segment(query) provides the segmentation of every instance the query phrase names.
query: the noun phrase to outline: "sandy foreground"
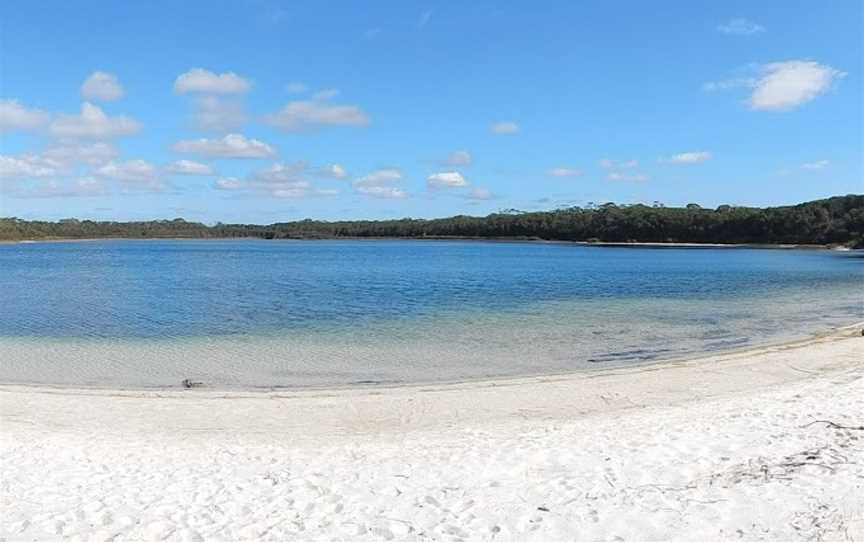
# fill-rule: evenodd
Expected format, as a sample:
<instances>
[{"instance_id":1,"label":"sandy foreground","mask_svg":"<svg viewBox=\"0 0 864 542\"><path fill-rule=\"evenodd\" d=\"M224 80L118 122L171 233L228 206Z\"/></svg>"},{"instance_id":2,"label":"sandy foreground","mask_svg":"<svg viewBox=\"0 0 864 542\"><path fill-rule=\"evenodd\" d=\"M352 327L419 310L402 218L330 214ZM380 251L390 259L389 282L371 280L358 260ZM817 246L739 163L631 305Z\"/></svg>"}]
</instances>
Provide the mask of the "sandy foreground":
<instances>
[{"instance_id":1,"label":"sandy foreground","mask_svg":"<svg viewBox=\"0 0 864 542\"><path fill-rule=\"evenodd\" d=\"M689 540L864 541L864 429L864 341L859 326L811 340L688 361L572 375L438 386L268 393L206 391L121 392L0 386L0 497L0 538L7 540L533 540L638 541Z\"/></svg>"}]
</instances>

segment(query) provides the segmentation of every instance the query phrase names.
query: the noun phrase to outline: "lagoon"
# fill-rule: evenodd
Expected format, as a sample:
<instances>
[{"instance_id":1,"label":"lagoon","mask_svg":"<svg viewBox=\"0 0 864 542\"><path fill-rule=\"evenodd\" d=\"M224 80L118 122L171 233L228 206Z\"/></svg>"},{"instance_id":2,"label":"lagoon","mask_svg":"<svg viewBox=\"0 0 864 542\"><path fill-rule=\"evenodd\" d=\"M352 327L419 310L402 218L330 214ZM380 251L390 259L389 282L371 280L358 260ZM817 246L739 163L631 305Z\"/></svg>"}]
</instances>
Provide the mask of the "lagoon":
<instances>
[{"instance_id":1,"label":"lagoon","mask_svg":"<svg viewBox=\"0 0 864 542\"><path fill-rule=\"evenodd\" d=\"M644 363L786 340L863 319L864 260L858 254L819 250L780 250L737 248L603 248L560 243L370 240L287 241L237 240L112 240L0 245L0 382L133 388L174 386L187 377L213 387L256 388L421 383L546 374Z\"/></svg>"}]
</instances>

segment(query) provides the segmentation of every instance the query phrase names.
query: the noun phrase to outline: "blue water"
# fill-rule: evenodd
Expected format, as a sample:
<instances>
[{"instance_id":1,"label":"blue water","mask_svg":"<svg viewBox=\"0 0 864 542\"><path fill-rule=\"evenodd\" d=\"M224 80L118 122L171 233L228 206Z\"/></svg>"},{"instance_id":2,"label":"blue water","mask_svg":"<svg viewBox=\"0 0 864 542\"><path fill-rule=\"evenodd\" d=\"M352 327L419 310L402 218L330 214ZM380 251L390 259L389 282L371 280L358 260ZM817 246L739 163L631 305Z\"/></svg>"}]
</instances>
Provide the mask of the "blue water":
<instances>
[{"instance_id":1,"label":"blue water","mask_svg":"<svg viewBox=\"0 0 864 542\"><path fill-rule=\"evenodd\" d=\"M450 379L565 371L593 365L649 361L700 351L735 347L800 335L862 319L864 260L853 253L813 250L601 248L564 244L426 241L105 241L0 245L0 354L7 360L23 348L31 354L0 364L0 380L126 385L166 385L183 375L204 377L215 385L265 386ZM131 347L145 363L98 360Z\"/></svg>"}]
</instances>

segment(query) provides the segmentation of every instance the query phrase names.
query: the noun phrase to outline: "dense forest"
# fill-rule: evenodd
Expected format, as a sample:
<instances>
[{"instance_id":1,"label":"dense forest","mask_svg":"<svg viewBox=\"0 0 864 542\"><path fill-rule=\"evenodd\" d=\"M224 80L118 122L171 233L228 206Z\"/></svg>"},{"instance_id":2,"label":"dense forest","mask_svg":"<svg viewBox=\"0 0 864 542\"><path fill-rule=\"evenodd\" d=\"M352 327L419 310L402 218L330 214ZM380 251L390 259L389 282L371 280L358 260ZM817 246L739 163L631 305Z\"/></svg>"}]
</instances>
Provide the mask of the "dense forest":
<instances>
[{"instance_id":1,"label":"dense forest","mask_svg":"<svg viewBox=\"0 0 864 542\"><path fill-rule=\"evenodd\" d=\"M309 220L261 225L219 223L209 226L180 219L142 222L110 222L64 219L57 222L27 221L15 218L0 218L0 240L115 238L219 238L248 237L270 239L310 239L355 237L374 238L387 237L410 238L512 238L598 242L660 242L840 245L864 249L864 195L846 195L784 207L758 208L723 205L715 209L707 209L693 203L681 209L661 206L603 204L598 206L574 207L538 212L505 211L482 217L464 216L436 219L405 219L370 221L339 221L333 222Z\"/></svg>"}]
</instances>

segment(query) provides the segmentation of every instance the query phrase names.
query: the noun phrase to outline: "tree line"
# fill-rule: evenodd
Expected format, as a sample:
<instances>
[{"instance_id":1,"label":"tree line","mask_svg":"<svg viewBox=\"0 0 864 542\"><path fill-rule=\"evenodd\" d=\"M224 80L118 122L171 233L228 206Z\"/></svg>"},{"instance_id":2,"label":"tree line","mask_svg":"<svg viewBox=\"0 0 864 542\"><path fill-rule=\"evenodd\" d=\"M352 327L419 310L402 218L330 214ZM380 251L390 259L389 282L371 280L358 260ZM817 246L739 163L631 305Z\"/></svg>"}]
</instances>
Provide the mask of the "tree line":
<instances>
[{"instance_id":1,"label":"tree line","mask_svg":"<svg viewBox=\"0 0 864 542\"><path fill-rule=\"evenodd\" d=\"M288 239L373 238L450 238L529 239L599 242L650 242L842 245L864 249L864 195L845 195L788 206L760 208L723 205L711 210L692 203L684 207L667 207L660 205L617 205L612 203L534 212L511 210L494 213L484 217L462 215L437 219L404 219L361 221L319 221L310 219L266 225L221 223L207 225L182 219L133 222L123 222L64 219L55 222L0 218L0 240L120 238L237 238Z\"/></svg>"}]
</instances>

